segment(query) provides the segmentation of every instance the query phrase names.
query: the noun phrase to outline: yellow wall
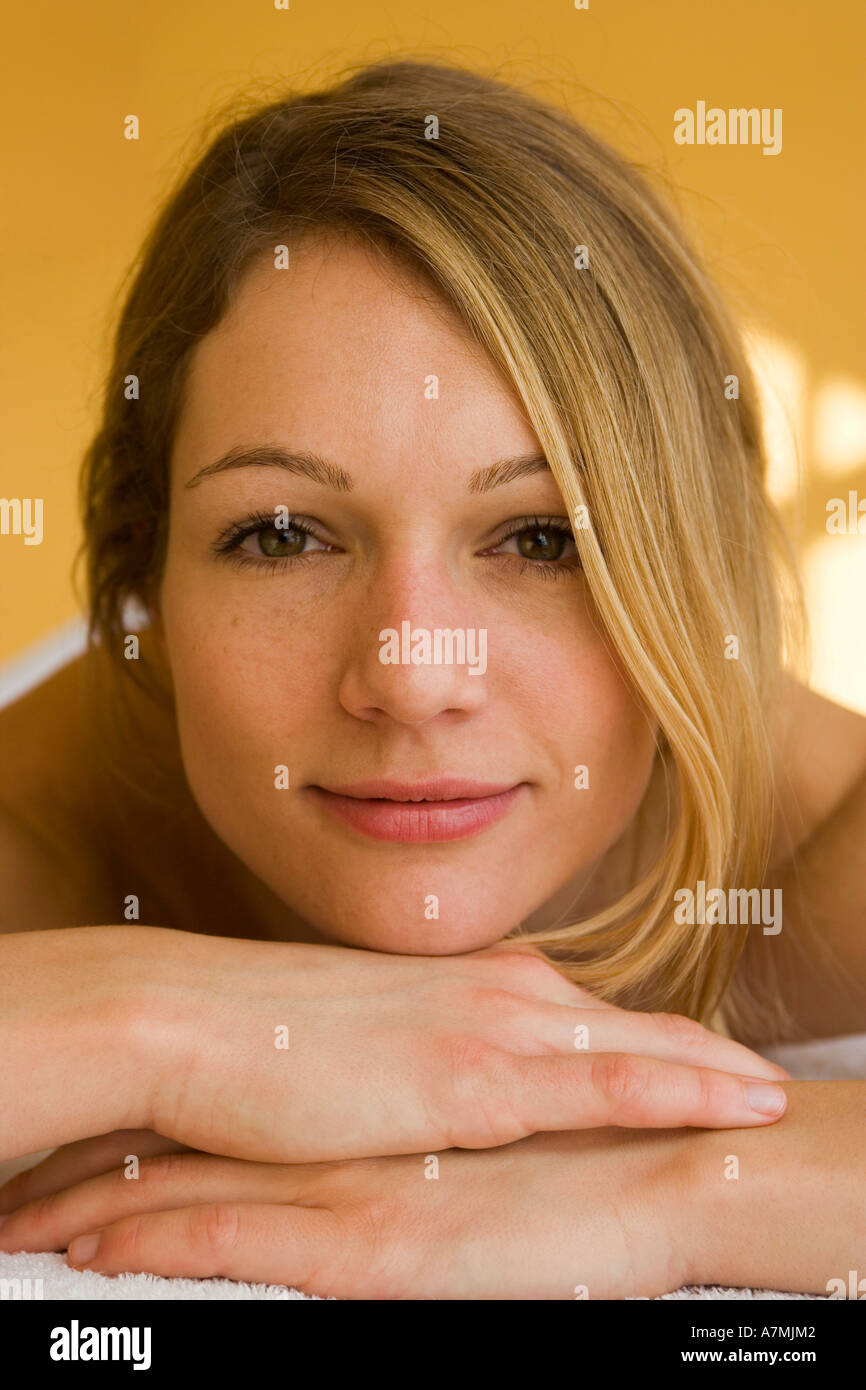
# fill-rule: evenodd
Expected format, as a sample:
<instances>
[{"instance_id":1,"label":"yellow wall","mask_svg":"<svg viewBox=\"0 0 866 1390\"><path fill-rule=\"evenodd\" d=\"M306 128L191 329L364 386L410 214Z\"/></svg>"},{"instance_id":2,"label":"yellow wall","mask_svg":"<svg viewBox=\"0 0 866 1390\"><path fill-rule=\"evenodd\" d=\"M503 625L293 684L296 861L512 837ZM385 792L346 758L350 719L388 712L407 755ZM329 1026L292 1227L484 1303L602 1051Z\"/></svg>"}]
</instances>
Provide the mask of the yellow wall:
<instances>
[{"instance_id":1,"label":"yellow wall","mask_svg":"<svg viewBox=\"0 0 866 1390\"><path fill-rule=\"evenodd\" d=\"M204 110L256 77L316 84L345 62L417 50L477 66L508 60L507 76L540 78L539 95L570 94L574 110L632 157L675 180L682 211L722 283L755 331L755 352L781 392L775 415L788 421L794 437L773 433L778 496L786 505L805 566L814 627L816 687L866 711L866 537L826 535L825 502L854 488L866 499L866 284L863 272L864 9L852 0L731 0L715 5L683 0L593 0L581 11L569 0L429 0L428 4L295 0L283 11L267 0L146 0L139 4L85 0L77 5L18 7L8 23L0 148L4 208L0 291L5 309L2 360L4 448L0 495L44 498L44 541L26 548L21 537L0 535L0 661L23 650L78 612L69 572L79 536L75 476L94 419L97 394L119 282ZM702 101L721 107L783 108L783 151L773 158L754 146L679 146L673 141L674 110ZM139 142L122 139L122 119L134 112L142 122Z\"/></svg>"}]
</instances>

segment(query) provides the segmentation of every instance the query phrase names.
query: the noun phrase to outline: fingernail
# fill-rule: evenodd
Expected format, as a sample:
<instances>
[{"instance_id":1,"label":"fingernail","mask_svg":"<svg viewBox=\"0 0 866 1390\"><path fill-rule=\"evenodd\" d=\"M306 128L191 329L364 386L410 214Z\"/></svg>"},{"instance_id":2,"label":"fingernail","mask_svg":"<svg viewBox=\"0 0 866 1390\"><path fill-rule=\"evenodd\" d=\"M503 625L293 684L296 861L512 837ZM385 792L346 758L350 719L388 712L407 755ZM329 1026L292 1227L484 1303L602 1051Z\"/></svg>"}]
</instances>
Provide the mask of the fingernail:
<instances>
[{"instance_id":1,"label":"fingernail","mask_svg":"<svg viewBox=\"0 0 866 1390\"><path fill-rule=\"evenodd\" d=\"M95 1255L99 1242L99 1234L88 1234L77 1237L69 1246L67 1252L68 1262L72 1265L79 1266L89 1263Z\"/></svg>"},{"instance_id":2,"label":"fingernail","mask_svg":"<svg viewBox=\"0 0 866 1390\"><path fill-rule=\"evenodd\" d=\"M780 1115L786 1104L786 1094L783 1088L774 1084L753 1081L745 1082L744 1091L747 1103L752 1109L759 1113L769 1115Z\"/></svg>"}]
</instances>

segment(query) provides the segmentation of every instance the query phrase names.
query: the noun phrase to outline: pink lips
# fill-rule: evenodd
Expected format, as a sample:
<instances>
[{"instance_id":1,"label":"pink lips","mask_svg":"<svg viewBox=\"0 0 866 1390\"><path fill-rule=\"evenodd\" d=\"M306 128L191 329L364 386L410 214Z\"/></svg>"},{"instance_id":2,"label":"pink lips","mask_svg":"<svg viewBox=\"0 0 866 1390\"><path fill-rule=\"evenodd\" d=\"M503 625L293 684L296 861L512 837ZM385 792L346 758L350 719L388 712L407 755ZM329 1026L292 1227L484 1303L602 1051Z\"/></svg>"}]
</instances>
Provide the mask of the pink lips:
<instances>
[{"instance_id":1,"label":"pink lips","mask_svg":"<svg viewBox=\"0 0 866 1390\"><path fill-rule=\"evenodd\" d=\"M454 777L443 777L413 783L379 779L351 784L333 790L311 785L307 790L332 816L368 837L383 841L413 843L456 840L474 835L500 820L511 810L527 784L500 785Z\"/></svg>"}]
</instances>

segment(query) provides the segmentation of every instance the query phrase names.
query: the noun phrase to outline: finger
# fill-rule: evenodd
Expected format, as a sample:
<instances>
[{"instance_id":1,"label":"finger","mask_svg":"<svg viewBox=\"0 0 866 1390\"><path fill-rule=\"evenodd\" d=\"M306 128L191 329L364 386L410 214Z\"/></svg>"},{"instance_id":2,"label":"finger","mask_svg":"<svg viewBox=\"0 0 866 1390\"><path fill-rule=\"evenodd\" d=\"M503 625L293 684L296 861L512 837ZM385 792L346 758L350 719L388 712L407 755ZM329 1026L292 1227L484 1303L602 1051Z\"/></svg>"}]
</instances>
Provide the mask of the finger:
<instances>
[{"instance_id":1,"label":"finger","mask_svg":"<svg viewBox=\"0 0 866 1390\"><path fill-rule=\"evenodd\" d=\"M485 1034L498 1044L526 1055L536 1055L540 1046L556 1053L579 1052L627 1053L655 1057L664 1061L704 1067L776 1081L791 1079L786 1071L734 1040L717 1035L694 1020L677 1014L633 1012L614 1008L605 1010L580 1010L555 1004L517 1006L509 1010L504 999L499 1018L485 1028Z\"/></svg>"},{"instance_id":2,"label":"finger","mask_svg":"<svg viewBox=\"0 0 866 1390\"><path fill-rule=\"evenodd\" d=\"M788 1101L784 1088L778 1084L704 1067L687 1066L629 1053L598 1053L572 1059L557 1056L505 1058L500 1066L480 1068L473 1087L484 1115L513 1115L521 1127L512 1139L543 1130L564 1130L608 1126L661 1128L688 1126L713 1128L746 1127L770 1123L782 1115ZM772 1104L780 1107L772 1111L762 1108ZM496 1142L510 1142L506 1136Z\"/></svg>"},{"instance_id":3,"label":"finger","mask_svg":"<svg viewBox=\"0 0 866 1390\"><path fill-rule=\"evenodd\" d=\"M117 1130L107 1134L81 1140L63 1146L37 1164L14 1177L0 1187L0 1215L5 1215L23 1205L76 1184L96 1175L120 1168L131 1154L140 1158L163 1152L189 1151L186 1146L148 1130Z\"/></svg>"},{"instance_id":4,"label":"finger","mask_svg":"<svg viewBox=\"0 0 866 1390\"><path fill-rule=\"evenodd\" d=\"M282 1285L312 1292L330 1292L328 1285L347 1261L347 1233L344 1225L330 1209L228 1202L131 1216L76 1239L68 1250L68 1264L105 1274L148 1273L164 1277L222 1278Z\"/></svg>"},{"instance_id":5,"label":"finger","mask_svg":"<svg viewBox=\"0 0 866 1390\"><path fill-rule=\"evenodd\" d=\"M316 1174L315 1166L265 1164L190 1152L157 1155L140 1163L138 1178L127 1178L119 1168L28 1203L9 1215L0 1228L0 1249L10 1253L25 1249L30 1252L64 1250L76 1235L99 1228L129 1216L207 1203L261 1201L286 1202L302 1198Z\"/></svg>"}]
</instances>

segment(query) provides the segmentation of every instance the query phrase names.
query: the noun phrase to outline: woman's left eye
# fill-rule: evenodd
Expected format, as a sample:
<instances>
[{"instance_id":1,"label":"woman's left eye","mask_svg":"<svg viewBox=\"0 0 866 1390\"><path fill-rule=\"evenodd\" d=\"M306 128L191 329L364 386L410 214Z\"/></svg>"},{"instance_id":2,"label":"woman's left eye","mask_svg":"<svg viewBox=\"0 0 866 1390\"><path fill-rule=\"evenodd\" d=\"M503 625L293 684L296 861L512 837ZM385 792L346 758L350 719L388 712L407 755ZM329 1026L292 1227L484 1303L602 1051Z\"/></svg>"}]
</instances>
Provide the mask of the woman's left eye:
<instances>
[{"instance_id":1,"label":"woman's left eye","mask_svg":"<svg viewBox=\"0 0 866 1390\"><path fill-rule=\"evenodd\" d=\"M498 550L504 545L513 541L516 545L516 553L533 568L548 571L568 571L579 567L579 557L570 525L566 518L533 518L514 523L506 535L491 549Z\"/></svg>"}]
</instances>

